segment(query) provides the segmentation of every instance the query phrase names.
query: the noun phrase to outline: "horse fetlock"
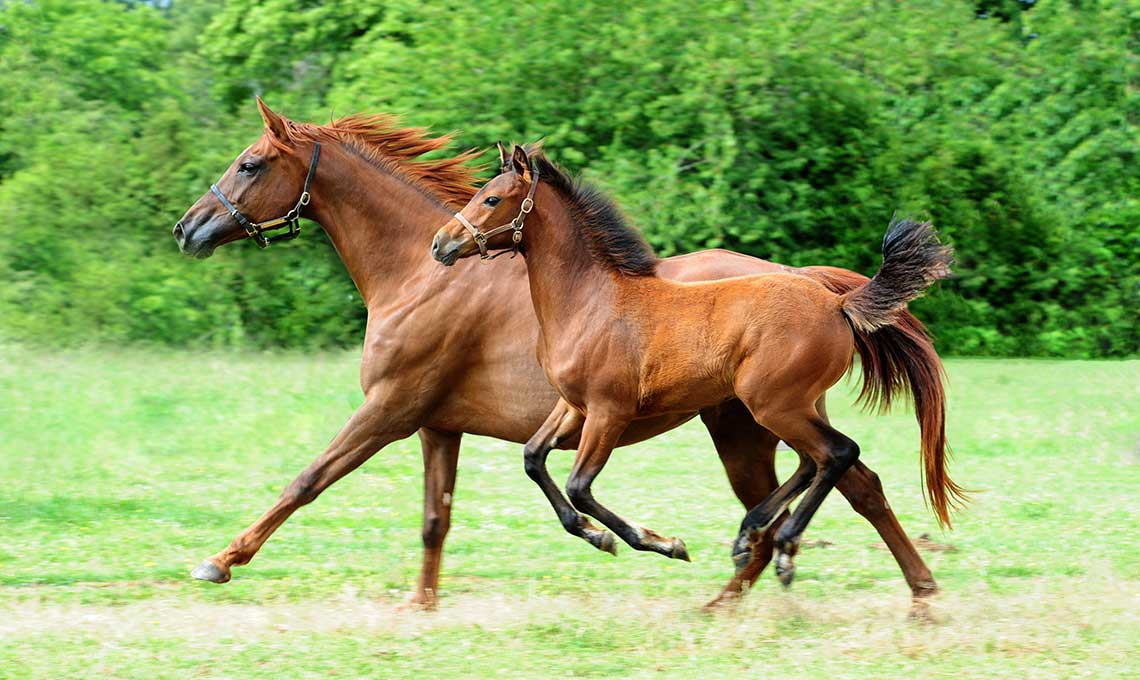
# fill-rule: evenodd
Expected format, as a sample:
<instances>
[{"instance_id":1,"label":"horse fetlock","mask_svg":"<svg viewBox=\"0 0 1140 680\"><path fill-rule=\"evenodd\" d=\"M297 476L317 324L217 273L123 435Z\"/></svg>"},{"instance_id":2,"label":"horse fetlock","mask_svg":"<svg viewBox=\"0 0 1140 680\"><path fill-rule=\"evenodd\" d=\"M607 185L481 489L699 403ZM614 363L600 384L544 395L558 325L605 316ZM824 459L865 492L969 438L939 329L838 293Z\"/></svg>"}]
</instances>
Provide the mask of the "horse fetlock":
<instances>
[{"instance_id":1,"label":"horse fetlock","mask_svg":"<svg viewBox=\"0 0 1140 680\"><path fill-rule=\"evenodd\" d=\"M781 550L777 554L775 560L775 569L778 579L785 588L790 587L795 575L795 565L791 555Z\"/></svg>"}]
</instances>

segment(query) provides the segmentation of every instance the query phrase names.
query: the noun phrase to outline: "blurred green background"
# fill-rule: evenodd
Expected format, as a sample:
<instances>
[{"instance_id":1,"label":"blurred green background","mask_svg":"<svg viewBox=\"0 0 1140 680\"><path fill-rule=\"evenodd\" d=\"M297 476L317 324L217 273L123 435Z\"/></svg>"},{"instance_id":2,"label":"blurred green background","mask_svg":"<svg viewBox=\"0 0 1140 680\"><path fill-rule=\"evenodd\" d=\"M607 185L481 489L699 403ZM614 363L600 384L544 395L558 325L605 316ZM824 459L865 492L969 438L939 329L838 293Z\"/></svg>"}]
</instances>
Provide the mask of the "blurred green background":
<instances>
[{"instance_id":1,"label":"blurred green background","mask_svg":"<svg viewBox=\"0 0 1140 680\"><path fill-rule=\"evenodd\" d=\"M323 233L311 227L300 242L261 254L249 243L225 249L205 263L179 256L169 228L260 130L253 94L291 118L318 121L358 111L398 113L408 123L459 133L455 149L545 138L552 156L612 192L662 255L719 245L791 264L835 264L870 274L877 268L881 234L895 209L933 219L957 249L959 277L913 307L937 334L943 354L1109 357L1140 353L1140 0L1084 0L908 3L826 0L786 3L661 0L636 6L602 1L453 3L275 0L257 2L38 0L0 4L0 340L46 346L127 343L221 347L310 347L355 345L364 325L364 310Z\"/></svg>"}]
</instances>

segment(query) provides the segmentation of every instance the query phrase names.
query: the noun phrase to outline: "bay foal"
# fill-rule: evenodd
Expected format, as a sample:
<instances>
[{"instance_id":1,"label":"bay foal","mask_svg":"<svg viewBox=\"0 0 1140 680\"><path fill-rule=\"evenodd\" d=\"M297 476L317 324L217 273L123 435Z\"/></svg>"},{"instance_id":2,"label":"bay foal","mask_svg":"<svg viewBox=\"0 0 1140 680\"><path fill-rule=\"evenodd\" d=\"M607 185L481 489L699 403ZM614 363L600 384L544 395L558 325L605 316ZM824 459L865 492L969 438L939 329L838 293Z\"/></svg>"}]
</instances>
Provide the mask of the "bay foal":
<instances>
[{"instance_id":1,"label":"bay foal","mask_svg":"<svg viewBox=\"0 0 1140 680\"><path fill-rule=\"evenodd\" d=\"M540 153L514 147L510 169L490 181L434 237L431 254L444 265L497 248L514 247L525 256L531 297L540 327L538 358L561 400L525 447L528 472L546 494L567 529L603 548L606 534L578 520L575 509L600 521L632 547L686 559L684 544L627 521L599 503L590 488L628 427L638 419L699 410L738 399L762 428L788 443L801 457L795 473L746 514L732 550L738 573L748 568L766 530L800 494L804 497L775 536L777 573L786 586L793 578L792 560L804 529L830 489L859 458L859 446L828 423L815 404L850 369L858 340L872 343L874 330L894 324L899 312L934 281L949 275L950 250L940 244L929 223L893 221L885 237L883 266L871 281L841 296L802 276L778 274L696 283L678 283L657 276L657 259L612 203L594 189L574 182ZM940 432L923 452L928 494L940 522L948 522L949 505L962 491L945 472L945 443ZM568 505L543 469L546 452L579 431L576 457L567 485Z\"/></svg>"}]
</instances>

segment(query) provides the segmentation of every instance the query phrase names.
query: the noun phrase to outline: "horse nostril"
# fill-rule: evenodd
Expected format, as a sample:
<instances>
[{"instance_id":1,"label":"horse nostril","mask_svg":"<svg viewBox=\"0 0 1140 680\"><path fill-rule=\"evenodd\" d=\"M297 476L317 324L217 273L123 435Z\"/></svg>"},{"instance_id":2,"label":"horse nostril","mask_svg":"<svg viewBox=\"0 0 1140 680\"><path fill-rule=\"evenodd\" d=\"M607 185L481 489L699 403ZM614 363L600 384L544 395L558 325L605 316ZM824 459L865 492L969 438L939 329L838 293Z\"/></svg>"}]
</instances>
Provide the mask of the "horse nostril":
<instances>
[{"instance_id":1,"label":"horse nostril","mask_svg":"<svg viewBox=\"0 0 1140 680\"><path fill-rule=\"evenodd\" d=\"M181 222L177 222L172 232L174 238L180 243L182 242L185 236L184 229Z\"/></svg>"},{"instance_id":2,"label":"horse nostril","mask_svg":"<svg viewBox=\"0 0 1140 680\"><path fill-rule=\"evenodd\" d=\"M431 248L431 252L433 256L438 256L439 252L440 244L440 238L438 234L433 240L432 246Z\"/></svg>"}]
</instances>

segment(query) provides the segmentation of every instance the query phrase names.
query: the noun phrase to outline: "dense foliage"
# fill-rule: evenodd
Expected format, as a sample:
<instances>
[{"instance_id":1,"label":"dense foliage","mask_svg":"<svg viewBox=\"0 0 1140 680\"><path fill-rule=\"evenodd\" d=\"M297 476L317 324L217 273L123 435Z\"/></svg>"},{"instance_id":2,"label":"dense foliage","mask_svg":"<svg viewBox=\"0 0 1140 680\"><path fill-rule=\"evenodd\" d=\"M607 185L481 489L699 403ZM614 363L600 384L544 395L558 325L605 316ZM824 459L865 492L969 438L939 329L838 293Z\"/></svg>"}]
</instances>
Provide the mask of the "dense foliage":
<instances>
[{"instance_id":1,"label":"dense foliage","mask_svg":"<svg viewBox=\"0 0 1140 680\"><path fill-rule=\"evenodd\" d=\"M0 337L35 343L126 342L268 346L340 345L357 343L365 317L353 287L318 229L291 245L260 254L250 243L227 247L205 263L179 257L168 228L258 132L254 93L292 117L322 121L332 112L390 111L411 122L459 132L460 147L545 137L551 154L613 192L663 255L719 245L791 264L834 264L873 273L885 224L895 210L931 217L957 249L959 277L914 306L949 354L1119 356L1140 353L1140 0L904 3L829 0L771 3L671 0L639 4L585 1L447 3L301 0L120 2L33 0L0 5Z\"/></svg>"}]
</instances>

